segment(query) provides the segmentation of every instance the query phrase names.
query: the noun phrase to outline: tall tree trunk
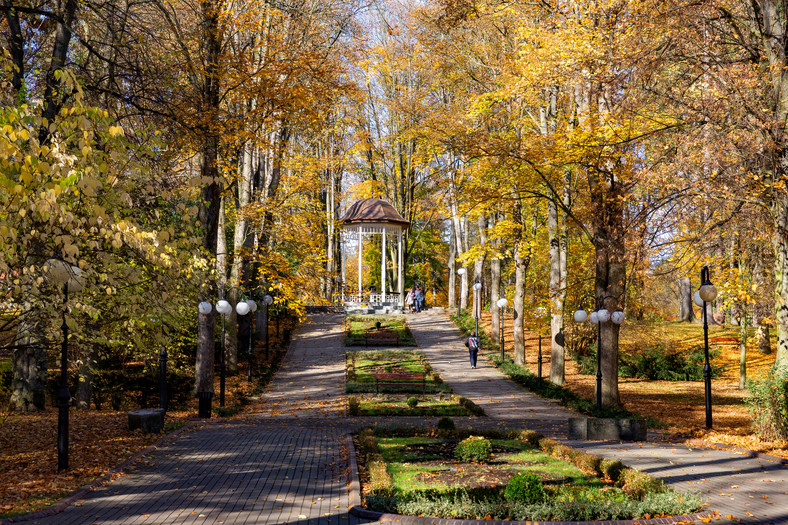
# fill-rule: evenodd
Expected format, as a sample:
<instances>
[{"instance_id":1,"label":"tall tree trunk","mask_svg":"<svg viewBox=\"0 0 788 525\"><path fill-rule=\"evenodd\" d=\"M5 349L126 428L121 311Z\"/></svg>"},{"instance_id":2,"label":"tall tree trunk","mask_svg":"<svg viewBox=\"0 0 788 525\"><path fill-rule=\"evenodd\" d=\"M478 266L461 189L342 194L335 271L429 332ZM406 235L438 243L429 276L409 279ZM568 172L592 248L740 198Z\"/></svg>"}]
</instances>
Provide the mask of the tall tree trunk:
<instances>
[{"instance_id":1,"label":"tall tree trunk","mask_svg":"<svg viewBox=\"0 0 788 525\"><path fill-rule=\"evenodd\" d=\"M740 319L739 323L740 329L740 374L738 388L741 390L745 389L747 376L746 369L746 354L747 336L748 338L747 329L746 308L746 304L742 303L739 305Z\"/></svg>"},{"instance_id":2,"label":"tall tree trunk","mask_svg":"<svg viewBox=\"0 0 788 525\"><path fill-rule=\"evenodd\" d=\"M514 255L515 271L515 291L513 299L513 338L514 350L513 357L516 364L521 365L525 364L524 327L524 311L525 283L527 268L530 262L529 250L525 246L523 217L521 204L518 199L514 206L513 218L518 225Z\"/></svg>"},{"instance_id":3,"label":"tall tree trunk","mask_svg":"<svg viewBox=\"0 0 788 525\"><path fill-rule=\"evenodd\" d=\"M501 243L500 239L496 236L493 242L496 255L490 259L490 310L492 323L491 328L491 338L494 343L499 344L500 318L499 308L497 303L501 296L501 261L498 255ZM493 213L490 217L490 229L494 228L497 220L497 214Z\"/></svg>"},{"instance_id":4,"label":"tall tree trunk","mask_svg":"<svg viewBox=\"0 0 788 525\"><path fill-rule=\"evenodd\" d=\"M461 218L459 217L456 196L456 187L453 181L450 184L450 190L449 194L451 218L453 222L455 235L454 237L456 249L456 255L457 259L461 259L465 251L463 247ZM468 271L460 277L460 294L459 299L460 309L466 310L468 302Z\"/></svg>"},{"instance_id":5,"label":"tall tree trunk","mask_svg":"<svg viewBox=\"0 0 788 525\"><path fill-rule=\"evenodd\" d=\"M457 307L456 284L456 244L455 235L454 222L453 219L450 223L450 237L449 248L448 271L448 304L449 308L454 309Z\"/></svg>"},{"instance_id":6,"label":"tall tree trunk","mask_svg":"<svg viewBox=\"0 0 788 525\"><path fill-rule=\"evenodd\" d=\"M679 321L684 322L695 322L693 295L690 278L686 277L679 280L680 293L680 310Z\"/></svg>"},{"instance_id":7,"label":"tall tree trunk","mask_svg":"<svg viewBox=\"0 0 788 525\"><path fill-rule=\"evenodd\" d=\"M195 381L194 394L201 392L208 392L213 393L214 364L215 360L214 351L214 342L216 319L215 307L209 314L198 314L198 339L195 372Z\"/></svg>"},{"instance_id":8,"label":"tall tree trunk","mask_svg":"<svg viewBox=\"0 0 788 525\"><path fill-rule=\"evenodd\" d=\"M625 241L623 206L624 198L613 173L602 172L589 174L589 183L592 190L592 204L594 211L595 283L595 295L605 308L611 309L621 305L626 288ZM621 406L618 384L619 325L611 322L601 323L600 346L600 355L602 378L602 405L616 407Z\"/></svg>"},{"instance_id":9,"label":"tall tree trunk","mask_svg":"<svg viewBox=\"0 0 788 525\"><path fill-rule=\"evenodd\" d=\"M548 201L548 218L547 222L549 241L550 267L549 299L550 313L550 334L551 348L550 381L557 385L563 385L565 381L565 357L563 343L558 336L563 330L563 310L566 291L565 292L566 263L565 240L561 239L566 236L565 228L559 218L558 208L554 201Z\"/></svg>"},{"instance_id":10,"label":"tall tree trunk","mask_svg":"<svg viewBox=\"0 0 788 525\"><path fill-rule=\"evenodd\" d=\"M484 257L477 257L474 262L474 285L476 282L483 284L484 280ZM486 234L486 219L484 215L480 215L477 220L477 227L479 231L479 241L483 251L485 251L487 239ZM475 291L473 295L473 308L474 316L478 318L481 316L483 299L483 294L484 290L482 285L478 292Z\"/></svg>"},{"instance_id":11,"label":"tall tree trunk","mask_svg":"<svg viewBox=\"0 0 788 525\"><path fill-rule=\"evenodd\" d=\"M96 365L97 349L92 345L85 355L81 363L79 369L79 375L78 388L76 394L76 407L86 410L90 408L93 391L94 372Z\"/></svg>"},{"instance_id":12,"label":"tall tree trunk","mask_svg":"<svg viewBox=\"0 0 788 525\"><path fill-rule=\"evenodd\" d=\"M12 72L12 88L16 97L21 97L25 73L24 64L24 42L18 12L11 4L11 0L3 0L2 5L7 8L4 10L8 31L7 38L9 42L9 46L12 64L14 69Z\"/></svg>"},{"instance_id":13,"label":"tall tree trunk","mask_svg":"<svg viewBox=\"0 0 788 525\"><path fill-rule=\"evenodd\" d=\"M775 231L773 237L773 242L775 257L774 267L775 289L775 317L777 333L776 366L788 366L788 195L784 191L774 196L771 211L775 226ZM785 103L788 107L788 99ZM783 178L787 177L783 173Z\"/></svg>"},{"instance_id":14,"label":"tall tree trunk","mask_svg":"<svg viewBox=\"0 0 788 525\"><path fill-rule=\"evenodd\" d=\"M52 123L60 112L67 94L60 93L61 83L56 74L62 71L68 57L68 53L77 6L77 0L66 0L63 9L57 22L53 51L46 77L45 84L42 116L47 123ZM48 144L51 138L47 125L42 125L39 131L39 143Z\"/></svg>"},{"instance_id":15,"label":"tall tree trunk","mask_svg":"<svg viewBox=\"0 0 788 525\"><path fill-rule=\"evenodd\" d=\"M29 412L45 409L47 374L46 346L40 342L37 334L41 334L41 327L29 324L26 316L20 318L20 323L18 329L17 347L13 350L13 369L12 390L10 405L14 410Z\"/></svg>"}]
</instances>

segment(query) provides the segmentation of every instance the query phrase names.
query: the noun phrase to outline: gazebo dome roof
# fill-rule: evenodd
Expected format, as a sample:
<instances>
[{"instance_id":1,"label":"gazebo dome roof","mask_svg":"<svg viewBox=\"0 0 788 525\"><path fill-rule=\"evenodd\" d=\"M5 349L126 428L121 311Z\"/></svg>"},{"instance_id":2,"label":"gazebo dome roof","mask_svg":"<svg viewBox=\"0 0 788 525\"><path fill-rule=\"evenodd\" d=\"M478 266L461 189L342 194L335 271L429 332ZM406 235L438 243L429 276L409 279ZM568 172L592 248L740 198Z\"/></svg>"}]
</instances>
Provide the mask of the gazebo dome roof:
<instances>
[{"instance_id":1,"label":"gazebo dome roof","mask_svg":"<svg viewBox=\"0 0 788 525\"><path fill-rule=\"evenodd\" d=\"M389 224L396 225L403 229L407 229L410 225L391 204L381 199L369 198L357 201L352 205L340 220L342 226L349 226L355 224Z\"/></svg>"}]
</instances>

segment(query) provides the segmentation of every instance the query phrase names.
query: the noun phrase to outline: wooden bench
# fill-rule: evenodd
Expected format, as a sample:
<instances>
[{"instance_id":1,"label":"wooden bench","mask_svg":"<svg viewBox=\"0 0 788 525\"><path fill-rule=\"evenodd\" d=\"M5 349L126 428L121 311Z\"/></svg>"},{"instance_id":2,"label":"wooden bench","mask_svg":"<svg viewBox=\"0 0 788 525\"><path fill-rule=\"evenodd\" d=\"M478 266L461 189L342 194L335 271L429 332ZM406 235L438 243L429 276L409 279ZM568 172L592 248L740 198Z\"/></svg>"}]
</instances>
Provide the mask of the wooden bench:
<instances>
[{"instance_id":1,"label":"wooden bench","mask_svg":"<svg viewBox=\"0 0 788 525\"><path fill-rule=\"evenodd\" d=\"M738 346L740 343L740 339L737 337L714 337L709 339L709 344L726 345L731 345Z\"/></svg>"},{"instance_id":2,"label":"wooden bench","mask_svg":"<svg viewBox=\"0 0 788 525\"><path fill-rule=\"evenodd\" d=\"M411 385L421 383L422 395L424 395L426 387L426 377L424 373L379 373L374 375L375 381L375 393L378 394L380 385L392 386Z\"/></svg>"},{"instance_id":3,"label":"wooden bench","mask_svg":"<svg viewBox=\"0 0 788 525\"><path fill-rule=\"evenodd\" d=\"M393 344L395 346L399 346L399 334L395 333L368 333L364 335L365 345L369 347L370 341L374 342L376 345L385 343L389 344Z\"/></svg>"}]
</instances>

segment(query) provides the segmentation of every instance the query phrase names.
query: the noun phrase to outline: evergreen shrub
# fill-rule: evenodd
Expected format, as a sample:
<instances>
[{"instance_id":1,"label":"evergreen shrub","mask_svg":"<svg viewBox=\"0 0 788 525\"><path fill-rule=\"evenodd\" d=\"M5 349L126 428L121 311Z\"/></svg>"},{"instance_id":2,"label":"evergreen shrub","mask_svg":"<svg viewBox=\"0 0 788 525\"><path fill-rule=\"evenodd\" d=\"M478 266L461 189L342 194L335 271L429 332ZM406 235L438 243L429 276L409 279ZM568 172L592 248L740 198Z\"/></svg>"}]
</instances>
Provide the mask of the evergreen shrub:
<instances>
[{"instance_id":1,"label":"evergreen shrub","mask_svg":"<svg viewBox=\"0 0 788 525\"><path fill-rule=\"evenodd\" d=\"M523 472L514 476L507 484L504 493L505 499L510 502L539 503L543 501L546 495L542 481L539 477L534 474L527 472Z\"/></svg>"},{"instance_id":2,"label":"evergreen shrub","mask_svg":"<svg viewBox=\"0 0 788 525\"><path fill-rule=\"evenodd\" d=\"M489 440L480 436L472 436L460 442L455 449L454 455L458 459L462 461L484 462L490 459L492 452L492 446Z\"/></svg>"}]
</instances>

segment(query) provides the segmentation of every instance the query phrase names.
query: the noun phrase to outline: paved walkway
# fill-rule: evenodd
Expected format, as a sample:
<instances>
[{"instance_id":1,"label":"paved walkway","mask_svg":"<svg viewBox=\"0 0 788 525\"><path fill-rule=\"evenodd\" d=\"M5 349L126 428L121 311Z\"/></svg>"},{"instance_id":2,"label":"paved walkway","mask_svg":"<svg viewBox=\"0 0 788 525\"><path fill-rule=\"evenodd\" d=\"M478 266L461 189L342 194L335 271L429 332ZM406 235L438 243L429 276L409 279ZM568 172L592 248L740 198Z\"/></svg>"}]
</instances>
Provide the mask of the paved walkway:
<instances>
[{"instance_id":1,"label":"paved walkway","mask_svg":"<svg viewBox=\"0 0 788 525\"><path fill-rule=\"evenodd\" d=\"M341 315L324 314L299 329L280 371L255 406L257 414L239 422L215 422L196 432L187 433L146 457L122 478L96 490L58 514L31 521L42 524L310 524L355 524L371 522L350 515L347 510L358 502L357 477L348 467L348 432L367 424L433 425L434 421L422 418L345 418L343 328ZM441 310L432 310L409 316L409 323L421 350L425 351L434 369L460 394L483 406L489 417L454 418L461 427L484 427L531 428L599 455L618 459L664 480L676 489L699 491L710 499L710 509L719 511L725 522L788 524L788 468L774 459L659 442L635 443L566 441L566 419L572 414L562 407L521 390L480 357L478 369L470 369L467 352L456 329Z\"/></svg>"}]
</instances>

